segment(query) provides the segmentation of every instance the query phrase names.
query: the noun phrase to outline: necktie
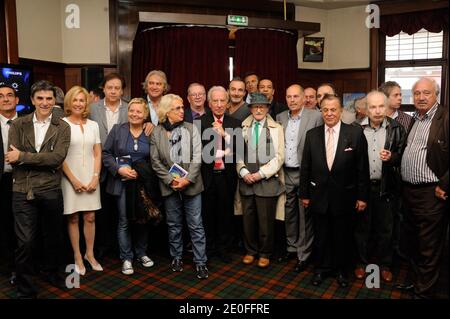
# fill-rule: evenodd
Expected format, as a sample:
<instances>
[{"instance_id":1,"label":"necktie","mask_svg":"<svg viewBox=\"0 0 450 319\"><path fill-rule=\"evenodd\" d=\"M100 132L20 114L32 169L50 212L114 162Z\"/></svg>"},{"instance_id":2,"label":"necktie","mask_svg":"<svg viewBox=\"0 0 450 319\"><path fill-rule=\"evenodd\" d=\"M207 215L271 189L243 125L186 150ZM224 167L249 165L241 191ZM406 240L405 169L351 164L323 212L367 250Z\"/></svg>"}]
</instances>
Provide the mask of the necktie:
<instances>
[{"instance_id":1,"label":"necktie","mask_svg":"<svg viewBox=\"0 0 450 319\"><path fill-rule=\"evenodd\" d=\"M12 124L12 120L9 119L7 122L8 125L10 126Z\"/></svg>"},{"instance_id":2,"label":"necktie","mask_svg":"<svg viewBox=\"0 0 450 319\"><path fill-rule=\"evenodd\" d=\"M214 169L217 170L221 170L225 168L224 165L223 158L217 158L214 163ZM217 154L217 150L222 150L222 135L221 137L218 133L217 135L216 146L216 152ZM218 124L222 124L222 121L219 119L217 119Z\"/></svg>"},{"instance_id":3,"label":"necktie","mask_svg":"<svg viewBox=\"0 0 450 319\"><path fill-rule=\"evenodd\" d=\"M253 137L254 144L255 146L259 144L259 128L260 122L255 122L254 126Z\"/></svg>"},{"instance_id":4,"label":"necktie","mask_svg":"<svg viewBox=\"0 0 450 319\"><path fill-rule=\"evenodd\" d=\"M328 128L327 130L328 134L328 138L326 146L326 154L327 164L330 171L331 169L334 158L334 132L333 128Z\"/></svg>"}]
</instances>

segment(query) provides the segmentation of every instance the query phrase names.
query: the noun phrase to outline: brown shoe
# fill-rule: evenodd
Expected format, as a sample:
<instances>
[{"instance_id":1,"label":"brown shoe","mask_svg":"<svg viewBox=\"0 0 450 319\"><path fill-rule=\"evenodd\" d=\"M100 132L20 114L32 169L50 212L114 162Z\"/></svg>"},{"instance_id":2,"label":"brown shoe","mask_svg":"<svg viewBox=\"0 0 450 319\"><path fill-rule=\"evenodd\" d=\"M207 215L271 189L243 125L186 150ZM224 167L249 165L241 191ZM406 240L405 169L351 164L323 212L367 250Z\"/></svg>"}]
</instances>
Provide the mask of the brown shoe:
<instances>
[{"instance_id":1,"label":"brown shoe","mask_svg":"<svg viewBox=\"0 0 450 319\"><path fill-rule=\"evenodd\" d=\"M381 274L382 278L385 282L392 282L393 278L393 276L389 269L384 269L386 270L382 270Z\"/></svg>"},{"instance_id":2,"label":"brown shoe","mask_svg":"<svg viewBox=\"0 0 450 319\"><path fill-rule=\"evenodd\" d=\"M271 261L267 258L265 258L261 257L258 262L258 267L263 268L267 268L269 266L270 262Z\"/></svg>"},{"instance_id":3,"label":"brown shoe","mask_svg":"<svg viewBox=\"0 0 450 319\"><path fill-rule=\"evenodd\" d=\"M364 279L365 275L365 270L361 267L357 267L354 271L355 276L356 278L362 280L360 279Z\"/></svg>"},{"instance_id":4,"label":"brown shoe","mask_svg":"<svg viewBox=\"0 0 450 319\"><path fill-rule=\"evenodd\" d=\"M253 255L245 255L242 260L243 263L248 265L253 263L255 258Z\"/></svg>"}]
</instances>

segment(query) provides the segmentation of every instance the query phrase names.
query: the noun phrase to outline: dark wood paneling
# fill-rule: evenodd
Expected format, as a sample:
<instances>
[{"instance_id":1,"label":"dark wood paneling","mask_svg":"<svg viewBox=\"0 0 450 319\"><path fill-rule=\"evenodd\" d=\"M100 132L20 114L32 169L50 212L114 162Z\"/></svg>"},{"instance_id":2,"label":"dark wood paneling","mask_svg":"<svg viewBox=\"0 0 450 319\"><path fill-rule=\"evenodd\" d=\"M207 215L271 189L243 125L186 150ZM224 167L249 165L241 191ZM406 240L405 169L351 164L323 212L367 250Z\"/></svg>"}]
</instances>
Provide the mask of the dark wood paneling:
<instances>
[{"instance_id":1,"label":"dark wood paneling","mask_svg":"<svg viewBox=\"0 0 450 319\"><path fill-rule=\"evenodd\" d=\"M55 85L63 89L66 87L65 82L65 69L66 65L62 63L51 62L45 61L22 58L19 59L20 64L32 67L33 71L33 80L35 81L42 80L46 80L51 82Z\"/></svg>"},{"instance_id":2,"label":"dark wood paneling","mask_svg":"<svg viewBox=\"0 0 450 319\"><path fill-rule=\"evenodd\" d=\"M381 15L388 15L406 13L411 12L424 11L445 8L449 7L449 2L446 0L432 0L434 1L426 0L403 0L401 1L388 1L381 3L377 3L379 6Z\"/></svg>"},{"instance_id":3,"label":"dark wood paneling","mask_svg":"<svg viewBox=\"0 0 450 319\"><path fill-rule=\"evenodd\" d=\"M336 87L337 94L342 96L343 93L360 92L369 92L371 89L371 71L367 69L332 70L321 70L299 69L298 72L298 82L303 88L310 87L317 88L320 84L330 82Z\"/></svg>"},{"instance_id":4,"label":"dark wood paneling","mask_svg":"<svg viewBox=\"0 0 450 319\"><path fill-rule=\"evenodd\" d=\"M19 62L18 53L17 21L16 14L16 4L15 0L1 0L0 3L0 62L7 63L17 64Z\"/></svg>"}]
</instances>

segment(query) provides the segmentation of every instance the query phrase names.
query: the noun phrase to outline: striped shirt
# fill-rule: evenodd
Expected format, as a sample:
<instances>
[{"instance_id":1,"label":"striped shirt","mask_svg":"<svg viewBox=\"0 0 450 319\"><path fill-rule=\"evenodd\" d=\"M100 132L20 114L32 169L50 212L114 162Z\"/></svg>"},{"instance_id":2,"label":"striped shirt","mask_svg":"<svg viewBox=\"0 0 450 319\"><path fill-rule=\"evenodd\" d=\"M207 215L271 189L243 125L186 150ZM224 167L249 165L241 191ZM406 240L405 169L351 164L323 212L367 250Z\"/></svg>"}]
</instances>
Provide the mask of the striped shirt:
<instances>
[{"instance_id":1,"label":"striped shirt","mask_svg":"<svg viewBox=\"0 0 450 319\"><path fill-rule=\"evenodd\" d=\"M300 167L298 156L298 146L300 138L299 131L301 120L301 116L303 111L303 107L300 112L296 117L292 117L290 110L288 113L288 123L286 127L285 134L285 167L296 168Z\"/></svg>"},{"instance_id":2,"label":"striped shirt","mask_svg":"<svg viewBox=\"0 0 450 319\"><path fill-rule=\"evenodd\" d=\"M438 108L437 102L420 120L418 112L415 112L413 118L415 121L407 139L407 144L402 158L401 169L402 180L412 184L417 184L438 182L439 180L427 164L426 160L427 152L427 144L429 133L433 118Z\"/></svg>"}]
</instances>

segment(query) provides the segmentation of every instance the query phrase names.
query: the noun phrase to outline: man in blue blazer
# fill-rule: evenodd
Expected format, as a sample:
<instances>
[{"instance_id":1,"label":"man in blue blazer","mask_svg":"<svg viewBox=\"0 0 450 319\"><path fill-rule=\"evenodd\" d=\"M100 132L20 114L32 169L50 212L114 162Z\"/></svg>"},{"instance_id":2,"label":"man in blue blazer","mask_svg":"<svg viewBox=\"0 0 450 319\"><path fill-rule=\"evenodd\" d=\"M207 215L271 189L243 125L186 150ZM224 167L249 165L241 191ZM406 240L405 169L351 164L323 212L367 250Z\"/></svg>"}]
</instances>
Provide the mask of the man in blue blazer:
<instances>
[{"instance_id":1,"label":"man in blue blazer","mask_svg":"<svg viewBox=\"0 0 450 319\"><path fill-rule=\"evenodd\" d=\"M314 219L314 250L317 257L312 281L313 285L318 286L329 272L335 271L338 284L342 287L346 287L348 283L345 273L349 266L349 259L348 252L353 249L352 232L352 227L354 216L366 208L368 198L369 182L369 172L367 146L367 142L361 128L340 122L343 109L340 99L335 95L326 94L321 103L322 116L325 124L317 127L307 132L303 154L300 179L300 197L305 208L309 207Z\"/></svg>"}]
</instances>

